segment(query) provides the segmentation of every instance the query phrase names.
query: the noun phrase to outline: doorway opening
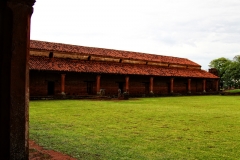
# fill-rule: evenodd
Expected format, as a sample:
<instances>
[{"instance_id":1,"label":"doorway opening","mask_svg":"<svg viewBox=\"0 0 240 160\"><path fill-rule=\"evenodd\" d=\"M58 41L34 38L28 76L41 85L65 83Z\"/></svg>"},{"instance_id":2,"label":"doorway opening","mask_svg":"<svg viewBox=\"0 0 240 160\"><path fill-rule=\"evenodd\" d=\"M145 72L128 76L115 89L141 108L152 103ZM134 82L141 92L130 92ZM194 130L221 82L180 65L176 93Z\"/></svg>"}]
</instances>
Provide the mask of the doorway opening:
<instances>
[{"instance_id":1,"label":"doorway opening","mask_svg":"<svg viewBox=\"0 0 240 160\"><path fill-rule=\"evenodd\" d=\"M121 95L123 93L124 85L124 83L123 82L119 82L118 85L118 89L122 90L121 91Z\"/></svg>"},{"instance_id":2,"label":"doorway opening","mask_svg":"<svg viewBox=\"0 0 240 160\"><path fill-rule=\"evenodd\" d=\"M48 81L48 95L54 95L55 91L55 82L53 81Z\"/></svg>"},{"instance_id":3,"label":"doorway opening","mask_svg":"<svg viewBox=\"0 0 240 160\"><path fill-rule=\"evenodd\" d=\"M93 82L92 81L88 81L87 84L87 93L88 95L92 95L93 93Z\"/></svg>"}]
</instances>

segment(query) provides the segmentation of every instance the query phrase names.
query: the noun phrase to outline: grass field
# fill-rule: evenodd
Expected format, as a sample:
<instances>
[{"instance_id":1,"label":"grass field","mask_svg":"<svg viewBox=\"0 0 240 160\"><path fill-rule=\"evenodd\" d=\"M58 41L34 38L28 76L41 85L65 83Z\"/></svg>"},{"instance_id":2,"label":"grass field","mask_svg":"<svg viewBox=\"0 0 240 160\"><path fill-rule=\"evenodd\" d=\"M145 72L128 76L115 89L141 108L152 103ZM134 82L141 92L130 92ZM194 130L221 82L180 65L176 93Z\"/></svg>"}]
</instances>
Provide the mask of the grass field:
<instances>
[{"instance_id":1,"label":"grass field","mask_svg":"<svg viewBox=\"0 0 240 160\"><path fill-rule=\"evenodd\" d=\"M102 101L80 100L64 100L30 101L30 138L46 148L62 152L70 155L79 159L125 159L149 160L170 159L240 159L240 96L190 96L188 97L172 97L148 98L123 101Z\"/></svg>"},{"instance_id":2,"label":"grass field","mask_svg":"<svg viewBox=\"0 0 240 160\"><path fill-rule=\"evenodd\" d=\"M227 90L226 92L235 93L240 93L240 89L235 89L231 90Z\"/></svg>"}]
</instances>

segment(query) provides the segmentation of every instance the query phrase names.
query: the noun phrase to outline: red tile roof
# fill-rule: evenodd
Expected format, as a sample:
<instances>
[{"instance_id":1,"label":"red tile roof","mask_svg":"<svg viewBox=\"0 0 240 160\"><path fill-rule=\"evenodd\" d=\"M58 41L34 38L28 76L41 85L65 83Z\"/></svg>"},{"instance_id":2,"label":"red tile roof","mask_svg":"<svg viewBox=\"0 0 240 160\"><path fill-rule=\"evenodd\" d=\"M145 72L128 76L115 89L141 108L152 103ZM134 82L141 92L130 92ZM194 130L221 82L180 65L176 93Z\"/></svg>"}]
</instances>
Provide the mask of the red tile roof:
<instances>
[{"instance_id":1,"label":"red tile roof","mask_svg":"<svg viewBox=\"0 0 240 160\"><path fill-rule=\"evenodd\" d=\"M48 42L32 40L30 42L30 46L31 50L35 49L36 50L41 50L55 52L61 52L76 53L88 55L94 55L108 57L112 57L126 59L131 59L149 61L166 63L175 64L185 65L192 66L201 67L200 65L196 63L185 58L181 58L168 56L156 55L152 54L140 53L136 52L124 51L109 49L100 48L88 47L80 46L65 44Z\"/></svg>"},{"instance_id":2,"label":"red tile roof","mask_svg":"<svg viewBox=\"0 0 240 160\"><path fill-rule=\"evenodd\" d=\"M170 68L148 65L136 64L110 63L106 62L88 61L78 60L59 58L52 58L44 57L30 56L29 67L30 65L30 70L37 70L54 71L75 72L96 73L117 74L140 75L164 76L179 77L205 78L218 78L218 77L210 73L203 70L195 69Z\"/></svg>"}]
</instances>

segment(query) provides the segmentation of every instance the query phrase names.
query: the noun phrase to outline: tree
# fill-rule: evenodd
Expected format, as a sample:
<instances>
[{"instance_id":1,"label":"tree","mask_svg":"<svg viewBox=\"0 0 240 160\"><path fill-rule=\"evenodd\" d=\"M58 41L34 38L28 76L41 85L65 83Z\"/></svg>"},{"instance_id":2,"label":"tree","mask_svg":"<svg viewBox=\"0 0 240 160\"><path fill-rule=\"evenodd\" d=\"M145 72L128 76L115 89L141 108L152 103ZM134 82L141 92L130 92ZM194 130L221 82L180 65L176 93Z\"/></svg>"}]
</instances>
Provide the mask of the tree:
<instances>
[{"instance_id":1,"label":"tree","mask_svg":"<svg viewBox=\"0 0 240 160\"><path fill-rule=\"evenodd\" d=\"M226 68L225 74L222 76L224 77L222 77L227 87L228 86L238 88L239 88L240 82L240 61L239 61L240 59L236 60L238 61L235 60L229 64Z\"/></svg>"},{"instance_id":2,"label":"tree","mask_svg":"<svg viewBox=\"0 0 240 160\"><path fill-rule=\"evenodd\" d=\"M209 65L209 67L214 68L216 68L218 72L218 76L220 77L220 86L221 84L222 88L224 87L232 87L239 88L240 84L240 55L236 55L233 59L234 60L230 60L228 59L223 57L216 59L212 60Z\"/></svg>"},{"instance_id":3,"label":"tree","mask_svg":"<svg viewBox=\"0 0 240 160\"><path fill-rule=\"evenodd\" d=\"M225 88L226 87L233 87L235 83L235 81L233 77L234 77L234 72L236 63L234 62L230 63L225 69L225 73L222 75L221 79L223 80Z\"/></svg>"},{"instance_id":4,"label":"tree","mask_svg":"<svg viewBox=\"0 0 240 160\"><path fill-rule=\"evenodd\" d=\"M232 62L232 61L226 58L222 57L221 58L215 59L210 62L209 67L217 69L218 73L218 75L220 78L220 85L222 89L226 84L225 80L226 82L226 78L224 78L224 76L226 72L227 68ZM229 83L229 80L228 81Z\"/></svg>"},{"instance_id":5,"label":"tree","mask_svg":"<svg viewBox=\"0 0 240 160\"><path fill-rule=\"evenodd\" d=\"M233 61L240 62L240 55L236 55L233 59Z\"/></svg>"}]
</instances>

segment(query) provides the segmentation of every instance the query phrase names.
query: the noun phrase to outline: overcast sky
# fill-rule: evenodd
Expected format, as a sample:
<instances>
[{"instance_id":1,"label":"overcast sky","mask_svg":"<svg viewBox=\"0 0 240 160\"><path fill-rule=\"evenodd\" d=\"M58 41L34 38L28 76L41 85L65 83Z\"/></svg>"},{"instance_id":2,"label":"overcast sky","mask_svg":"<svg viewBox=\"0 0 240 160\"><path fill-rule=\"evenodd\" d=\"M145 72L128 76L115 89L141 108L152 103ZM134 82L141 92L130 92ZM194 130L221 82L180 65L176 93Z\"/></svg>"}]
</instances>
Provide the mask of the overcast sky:
<instances>
[{"instance_id":1,"label":"overcast sky","mask_svg":"<svg viewBox=\"0 0 240 160\"><path fill-rule=\"evenodd\" d=\"M34 6L34 12L32 16L31 29L31 39L38 40L78 45L140 52L170 56L187 58L201 65L203 69L209 69L208 65L210 61L217 58L224 57L231 59L236 55L240 55L240 0L37 0Z\"/></svg>"}]
</instances>

